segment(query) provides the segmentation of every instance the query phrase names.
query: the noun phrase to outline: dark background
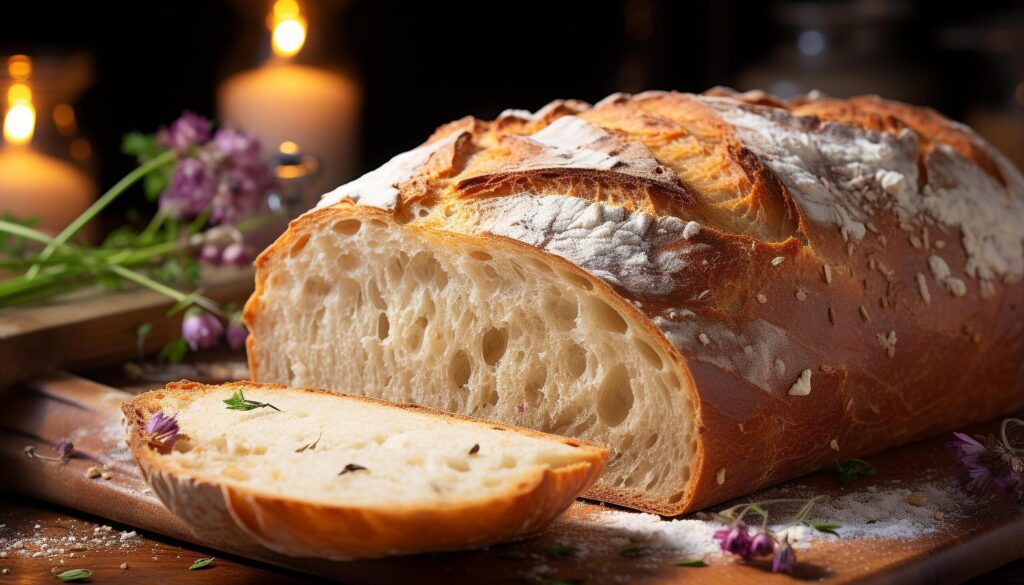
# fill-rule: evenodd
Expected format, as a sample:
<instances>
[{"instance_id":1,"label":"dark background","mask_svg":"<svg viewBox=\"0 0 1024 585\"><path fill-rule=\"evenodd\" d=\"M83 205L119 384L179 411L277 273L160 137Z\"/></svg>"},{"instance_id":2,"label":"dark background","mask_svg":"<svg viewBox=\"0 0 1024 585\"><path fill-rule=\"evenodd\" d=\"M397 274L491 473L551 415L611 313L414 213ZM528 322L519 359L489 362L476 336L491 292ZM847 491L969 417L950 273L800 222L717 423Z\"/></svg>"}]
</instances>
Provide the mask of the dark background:
<instances>
[{"instance_id":1,"label":"dark background","mask_svg":"<svg viewBox=\"0 0 1024 585\"><path fill-rule=\"evenodd\" d=\"M367 170L422 141L439 124L468 114L491 118L506 107L536 109L554 98L573 97L593 102L616 90L669 89L697 92L718 84L748 89L755 85L784 93L819 87L832 94L875 92L935 107L950 116L971 122L994 113L993 131L980 129L1021 163L1010 128L1020 123L1024 98L1024 2L978 0L944 3L922 1L778 2L631 0L624 1L526 0L515 2L426 2L306 0L312 25L301 60L345 69L362 81L364 95L357 168ZM0 19L0 53L87 53L93 61L94 80L76 103L81 133L93 143L92 170L105 187L129 170L134 162L119 153L120 137L129 130L152 130L188 109L214 117L216 85L233 72L257 65L267 52L266 3L254 1L179 1L171 2L4 2ZM819 32L828 44L818 55L799 53L801 33Z\"/></svg>"}]
</instances>

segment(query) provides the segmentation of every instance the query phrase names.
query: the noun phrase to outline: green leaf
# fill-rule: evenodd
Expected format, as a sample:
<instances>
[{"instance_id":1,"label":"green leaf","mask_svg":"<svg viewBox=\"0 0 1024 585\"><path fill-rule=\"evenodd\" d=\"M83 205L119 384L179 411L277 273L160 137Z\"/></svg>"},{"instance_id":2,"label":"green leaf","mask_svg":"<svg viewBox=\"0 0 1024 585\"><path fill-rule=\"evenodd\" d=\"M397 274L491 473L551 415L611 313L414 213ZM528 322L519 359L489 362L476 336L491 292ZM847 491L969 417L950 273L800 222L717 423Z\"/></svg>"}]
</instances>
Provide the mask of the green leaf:
<instances>
[{"instance_id":1,"label":"green leaf","mask_svg":"<svg viewBox=\"0 0 1024 585\"><path fill-rule=\"evenodd\" d=\"M682 567L706 567L709 565L700 559L679 559L674 561L673 561L672 565Z\"/></svg>"},{"instance_id":2,"label":"green leaf","mask_svg":"<svg viewBox=\"0 0 1024 585\"><path fill-rule=\"evenodd\" d=\"M167 188L170 182L170 168L157 169L144 176L143 181L143 188L147 201L155 201Z\"/></svg>"},{"instance_id":3,"label":"green leaf","mask_svg":"<svg viewBox=\"0 0 1024 585\"><path fill-rule=\"evenodd\" d=\"M247 411L267 407L279 411L281 410L269 403L261 403L257 401L249 400L244 397L243 389L239 388L235 392L230 398L223 401L227 406L227 410Z\"/></svg>"},{"instance_id":4,"label":"green leaf","mask_svg":"<svg viewBox=\"0 0 1024 585\"><path fill-rule=\"evenodd\" d=\"M131 156L148 156L153 154L157 149L156 143L154 135L142 133L143 132L134 131L126 134L122 140L121 150L123 154Z\"/></svg>"},{"instance_id":5,"label":"green leaf","mask_svg":"<svg viewBox=\"0 0 1024 585\"><path fill-rule=\"evenodd\" d=\"M65 571L56 575L56 578L63 582L70 582L83 580L89 578L92 574L90 570L84 569L73 569L71 570Z\"/></svg>"},{"instance_id":6,"label":"green leaf","mask_svg":"<svg viewBox=\"0 0 1024 585\"><path fill-rule=\"evenodd\" d=\"M748 506L749 511L757 514L763 518L767 517L767 513L762 506L756 503L753 503Z\"/></svg>"},{"instance_id":7,"label":"green leaf","mask_svg":"<svg viewBox=\"0 0 1024 585\"><path fill-rule=\"evenodd\" d=\"M183 337L177 337L165 345L158 354L158 360L168 363L178 363L183 360L188 351L187 343Z\"/></svg>"},{"instance_id":8,"label":"green leaf","mask_svg":"<svg viewBox=\"0 0 1024 585\"><path fill-rule=\"evenodd\" d=\"M552 559L560 559L570 557L576 554L579 549L575 547L567 545L553 545L539 551L545 556Z\"/></svg>"},{"instance_id":9,"label":"green leaf","mask_svg":"<svg viewBox=\"0 0 1024 585\"><path fill-rule=\"evenodd\" d=\"M833 523L819 520L812 520L805 522L811 527L821 532L839 536L835 529L841 528L840 524Z\"/></svg>"},{"instance_id":10,"label":"green leaf","mask_svg":"<svg viewBox=\"0 0 1024 585\"><path fill-rule=\"evenodd\" d=\"M212 558L199 559L195 560L192 565L188 567L188 570L196 570L204 568L209 566L216 559Z\"/></svg>"},{"instance_id":11,"label":"green leaf","mask_svg":"<svg viewBox=\"0 0 1024 585\"><path fill-rule=\"evenodd\" d=\"M647 556L649 550L645 547L631 547L622 550L619 552L620 556L627 558L637 558Z\"/></svg>"},{"instance_id":12,"label":"green leaf","mask_svg":"<svg viewBox=\"0 0 1024 585\"><path fill-rule=\"evenodd\" d=\"M839 461L834 464L834 468L837 473L842 484L847 485L862 477L873 477L876 473L876 468L870 463L861 459L849 459L847 460Z\"/></svg>"}]
</instances>

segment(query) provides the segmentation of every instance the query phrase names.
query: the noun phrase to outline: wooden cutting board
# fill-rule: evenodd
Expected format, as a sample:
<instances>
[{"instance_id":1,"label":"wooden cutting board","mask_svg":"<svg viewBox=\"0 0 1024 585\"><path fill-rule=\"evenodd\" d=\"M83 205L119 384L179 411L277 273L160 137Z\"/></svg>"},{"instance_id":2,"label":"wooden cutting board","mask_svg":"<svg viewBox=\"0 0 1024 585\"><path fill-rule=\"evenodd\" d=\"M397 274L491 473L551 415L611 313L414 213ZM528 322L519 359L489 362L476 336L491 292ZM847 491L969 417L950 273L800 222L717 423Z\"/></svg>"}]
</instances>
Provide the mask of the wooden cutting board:
<instances>
[{"instance_id":1,"label":"wooden cutting board","mask_svg":"<svg viewBox=\"0 0 1024 585\"><path fill-rule=\"evenodd\" d=\"M587 583L785 583L797 579L836 583L953 583L984 573L1024 555L1024 513L1002 506L977 506L969 516L948 520L946 529L913 540L875 539L816 541L810 549L799 551L799 565L793 577L771 574L761 565L746 565L727 558L710 558L708 568L680 568L672 565L673 557L656 553L640 558L626 558L617 553L625 535L601 519L624 511L580 501L542 535L529 541L478 551L347 562L287 558L249 543L229 543L218 547L225 552L310 574L357 584L406 582L429 583L550 583L577 580ZM27 382L7 391L0 417L0 489L26 494L130 526L191 542L196 540L159 502L119 444L119 405L129 394L79 378L59 376ZM889 451L872 458L878 469L877 477L857 483L857 490L951 472L951 461L943 445L943 437ZM30 444L50 450L61 437L73 438L78 455L65 465L26 458L23 447ZM830 472L797 479L803 491L838 496L845 492ZM130 574L106 573L103 582L131 582L159 577L138 566ZM554 545L571 545L590 552L561 559L548 559L543 553ZM85 471L89 466L111 461L111 480L87 479ZM972 432L989 432L994 424L977 426Z\"/></svg>"},{"instance_id":2,"label":"wooden cutting board","mask_svg":"<svg viewBox=\"0 0 1024 585\"><path fill-rule=\"evenodd\" d=\"M92 368L155 353L166 343L180 335L180 317L167 319L166 314L175 303L168 298L147 289L133 288L111 293L94 286L27 307L11 307L0 309L0 388L26 378L59 368L70 369ZM253 268L220 267L205 269L200 289L205 296L221 303L233 303L239 306L246 301L253 288ZM148 322L153 327L140 349L137 340L137 327Z\"/></svg>"}]
</instances>

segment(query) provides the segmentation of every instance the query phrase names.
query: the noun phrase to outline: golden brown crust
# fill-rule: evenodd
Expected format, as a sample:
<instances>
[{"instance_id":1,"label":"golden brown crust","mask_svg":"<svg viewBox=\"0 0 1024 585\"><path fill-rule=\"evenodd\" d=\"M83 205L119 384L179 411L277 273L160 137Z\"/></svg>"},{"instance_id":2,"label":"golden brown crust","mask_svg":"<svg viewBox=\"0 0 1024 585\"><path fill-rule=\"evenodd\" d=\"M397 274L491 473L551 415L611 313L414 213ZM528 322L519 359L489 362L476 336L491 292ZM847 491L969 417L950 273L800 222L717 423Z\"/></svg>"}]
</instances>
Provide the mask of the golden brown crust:
<instances>
[{"instance_id":1,"label":"golden brown crust","mask_svg":"<svg viewBox=\"0 0 1024 585\"><path fill-rule=\"evenodd\" d=\"M585 442L481 420L410 404L398 404L367 397L344 395L319 389L290 389L324 395L328 398L357 400L388 408L412 410L436 416L472 422L491 428L561 442L579 448L584 461L557 468L546 468L521 481L513 490L501 497L453 502L439 506L378 507L330 505L285 497L198 472L183 472L162 463L160 454L149 445L144 432L145 424L167 393L229 391L235 387L286 390L285 386L241 381L214 387L185 380L167 385L165 389L139 395L121 405L127 425L127 442L143 473L163 502L203 540L212 543L241 538L249 539L272 550L291 556L313 556L340 560L474 548L508 540L528 537L544 529L597 479L604 467L608 451Z\"/></svg>"},{"instance_id":2,"label":"golden brown crust","mask_svg":"<svg viewBox=\"0 0 1024 585\"><path fill-rule=\"evenodd\" d=\"M595 284L603 297L653 329L675 360L680 377L692 381L700 433L695 467L680 501L650 500L642 492L598 486L589 495L654 512L674 514L706 506L812 470L839 459L860 456L1024 407L1024 286L1021 275L1024 228L1024 177L972 131L929 110L867 96L841 100L810 95L788 102L760 92L714 90L703 96L659 92L612 96L592 108L557 106L534 115L511 113L489 122L469 118L441 128L427 144L461 133L456 146L436 152L412 177L396 177L396 199L363 200L342 190L320 210L302 216L257 262L257 289L245 313L258 345L261 296L275 257L337 217L379 215L438 238L468 237L492 246L518 245L552 262L562 262ZM543 209L552 217L580 218L578 199L605 210L603 229L611 225L609 209L620 208L652 225L641 237L650 273L639 279L603 258L549 247L550 239L569 235L568 223L536 226L522 209ZM673 239L654 235L692 221L700 223L699 232ZM811 372L811 394L789 393L805 369ZM650 260L667 256L682 262L665 266ZM249 351L253 375L260 378L254 350Z\"/></svg>"}]
</instances>

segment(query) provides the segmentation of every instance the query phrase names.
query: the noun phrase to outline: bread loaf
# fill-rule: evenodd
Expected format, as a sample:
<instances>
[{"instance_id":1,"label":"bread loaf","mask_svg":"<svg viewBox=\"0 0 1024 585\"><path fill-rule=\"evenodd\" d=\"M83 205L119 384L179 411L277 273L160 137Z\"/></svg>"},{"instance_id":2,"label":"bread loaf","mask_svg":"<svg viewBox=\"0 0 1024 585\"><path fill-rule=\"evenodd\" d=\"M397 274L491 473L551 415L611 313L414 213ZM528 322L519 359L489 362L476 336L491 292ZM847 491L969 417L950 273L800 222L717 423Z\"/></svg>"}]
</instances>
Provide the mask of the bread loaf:
<instances>
[{"instance_id":1,"label":"bread loaf","mask_svg":"<svg viewBox=\"0 0 1024 585\"><path fill-rule=\"evenodd\" d=\"M612 450L609 468L590 496L660 514L679 514L826 466L1024 407L1024 176L973 131L932 111L871 97L833 99L813 94L785 102L761 92L740 94L719 89L700 95L658 92L611 96L592 107L577 101L556 102L535 113L508 110L491 122L468 118L441 127L426 143L327 195L257 259L257 289L246 307L251 372L257 380L332 388L420 404L594 441Z\"/></svg>"},{"instance_id":2,"label":"bread loaf","mask_svg":"<svg viewBox=\"0 0 1024 585\"><path fill-rule=\"evenodd\" d=\"M472 548L530 536L545 528L601 473L608 452L586 443L410 406L319 391L239 382L215 387L184 381L133 398L122 407L128 426L128 445L158 497L206 544L254 542L285 555L341 560ZM176 416L178 440L148 424L157 413ZM245 411L228 409L224 402L241 389L243 398L261 406Z\"/></svg>"}]
</instances>

